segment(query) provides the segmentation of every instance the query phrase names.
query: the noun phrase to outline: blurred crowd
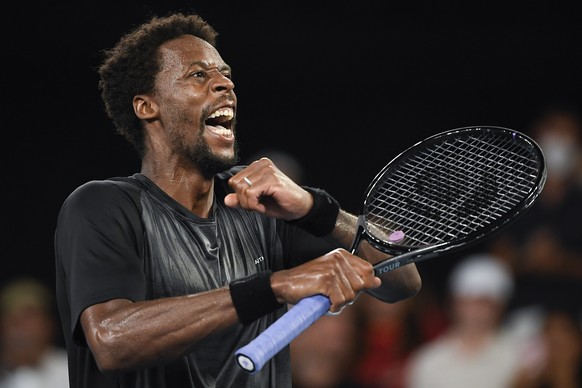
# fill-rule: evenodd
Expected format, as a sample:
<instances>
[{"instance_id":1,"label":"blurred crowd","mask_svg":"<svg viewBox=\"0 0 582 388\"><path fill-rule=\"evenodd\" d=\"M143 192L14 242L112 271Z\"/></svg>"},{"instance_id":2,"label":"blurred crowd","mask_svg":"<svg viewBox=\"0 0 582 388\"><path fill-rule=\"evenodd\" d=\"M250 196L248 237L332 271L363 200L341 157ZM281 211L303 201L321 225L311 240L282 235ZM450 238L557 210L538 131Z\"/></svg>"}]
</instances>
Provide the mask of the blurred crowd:
<instances>
[{"instance_id":1,"label":"blurred crowd","mask_svg":"<svg viewBox=\"0 0 582 388\"><path fill-rule=\"evenodd\" d=\"M445 293L436 292L434 283L425 282L422 290L416 297L394 304L384 304L365 294L338 315L326 315L317 321L291 343L292 368L294 388L582 388L582 228L577 224L582 218L582 122L578 110L566 105L553 105L540 112L526 130L543 149L548 169L547 181L538 201L514 223L479 247L457 257L447 275ZM0 292L0 388L68 388L66 353L56 339L60 330L51 289L38 280L24 278L2 285ZM249 161L265 155L301 185L305 175L299 160L286 152L273 149L254 154Z\"/></svg>"}]
</instances>

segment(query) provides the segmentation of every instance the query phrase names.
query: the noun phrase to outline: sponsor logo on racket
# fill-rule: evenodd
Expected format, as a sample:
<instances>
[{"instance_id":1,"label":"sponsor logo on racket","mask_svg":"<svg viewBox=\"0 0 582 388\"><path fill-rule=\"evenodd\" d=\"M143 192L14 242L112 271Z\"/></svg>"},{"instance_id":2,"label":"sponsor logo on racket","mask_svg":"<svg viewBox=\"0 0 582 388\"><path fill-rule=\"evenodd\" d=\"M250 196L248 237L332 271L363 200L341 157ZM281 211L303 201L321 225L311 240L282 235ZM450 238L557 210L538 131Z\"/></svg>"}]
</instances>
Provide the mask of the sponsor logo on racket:
<instances>
[{"instance_id":1,"label":"sponsor logo on racket","mask_svg":"<svg viewBox=\"0 0 582 388\"><path fill-rule=\"evenodd\" d=\"M396 269L400 267L400 262L395 262L386 265L380 268L377 268L376 271L377 274L380 275L384 273L389 272Z\"/></svg>"}]
</instances>

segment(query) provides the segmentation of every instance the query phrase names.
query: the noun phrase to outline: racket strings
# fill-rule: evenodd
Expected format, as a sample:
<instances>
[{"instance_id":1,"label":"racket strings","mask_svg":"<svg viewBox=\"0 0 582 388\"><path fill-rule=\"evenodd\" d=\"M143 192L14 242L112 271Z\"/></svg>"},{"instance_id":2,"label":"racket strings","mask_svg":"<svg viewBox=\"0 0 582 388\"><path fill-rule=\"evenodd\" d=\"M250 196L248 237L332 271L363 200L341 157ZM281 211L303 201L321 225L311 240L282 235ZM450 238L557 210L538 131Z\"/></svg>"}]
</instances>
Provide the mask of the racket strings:
<instances>
[{"instance_id":1,"label":"racket strings","mask_svg":"<svg viewBox=\"0 0 582 388\"><path fill-rule=\"evenodd\" d=\"M499 137L485 135L477 137L461 137L429 145L424 150L409 157L396 168L381 176L370 195L365 214L368 233L385 242L394 231L402 231L406 237L398 244L412 246L429 245L460 238L475 232L495 222L514 210L529 194L536 182L539 161L532 154L530 147L507 136Z\"/></svg>"}]
</instances>

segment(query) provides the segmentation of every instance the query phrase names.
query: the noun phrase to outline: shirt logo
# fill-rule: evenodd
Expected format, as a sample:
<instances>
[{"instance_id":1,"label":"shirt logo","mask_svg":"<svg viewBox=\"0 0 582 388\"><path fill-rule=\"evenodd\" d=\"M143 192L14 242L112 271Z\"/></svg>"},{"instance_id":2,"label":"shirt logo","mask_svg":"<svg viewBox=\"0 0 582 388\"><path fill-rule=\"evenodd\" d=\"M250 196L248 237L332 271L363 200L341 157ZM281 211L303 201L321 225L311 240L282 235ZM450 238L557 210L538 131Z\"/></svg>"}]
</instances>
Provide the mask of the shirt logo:
<instances>
[{"instance_id":1,"label":"shirt logo","mask_svg":"<svg viewBox=\"0 0 582 388\"><path fill-rule=\"evenodd\" d=\"M264 257L262 256L259 257L254 260L254 263L258 265L259 264L263 262L264 262Z\"/></svg>"}]
</instances>

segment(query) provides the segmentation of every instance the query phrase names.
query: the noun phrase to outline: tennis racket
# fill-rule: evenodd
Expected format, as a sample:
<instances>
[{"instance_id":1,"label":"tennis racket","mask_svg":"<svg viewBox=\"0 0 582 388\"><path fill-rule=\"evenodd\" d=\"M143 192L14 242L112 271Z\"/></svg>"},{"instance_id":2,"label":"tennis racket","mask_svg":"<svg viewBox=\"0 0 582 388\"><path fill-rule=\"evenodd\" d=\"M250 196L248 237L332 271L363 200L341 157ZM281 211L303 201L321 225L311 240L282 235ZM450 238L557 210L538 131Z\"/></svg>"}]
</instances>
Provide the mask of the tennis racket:
<instances>
[{"instance_id":1,"label":"tennis racket","mask_svg":"<svg viewBox=\"0 0 582 388\"><path fill-rule=\"evenodd\" d=\"M542 190L546 179L546 164L541 149L531 138L520 132L502 127L475 126L460 128L436 134L413 145L390 161L375 177L367 188L359 215L356 235L350 251L355 253L361 241L367 240L376 249L394 256L374 265L375 275L379 276L405 265L441 256L476 243L509 224L532 205ZM330 300L325 295L314 295L300 301L252 341L235 352L235 360L242 369L252 374L260 370L265 363L320 317L329 311Z\"/></svg>"}]
</instances>

